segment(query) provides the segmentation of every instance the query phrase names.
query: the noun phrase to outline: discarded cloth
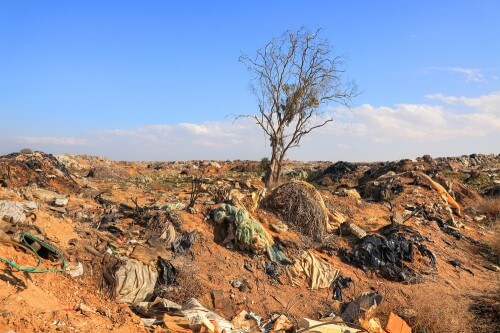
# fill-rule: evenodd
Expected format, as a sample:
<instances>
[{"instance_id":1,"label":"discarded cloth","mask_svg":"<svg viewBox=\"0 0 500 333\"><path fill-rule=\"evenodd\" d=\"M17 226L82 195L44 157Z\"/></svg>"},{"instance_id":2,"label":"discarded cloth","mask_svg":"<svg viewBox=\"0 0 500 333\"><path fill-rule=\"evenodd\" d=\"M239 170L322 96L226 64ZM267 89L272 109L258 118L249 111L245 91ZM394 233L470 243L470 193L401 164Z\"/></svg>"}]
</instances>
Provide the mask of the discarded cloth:
<instances>
[{"instance_id":1,"label":"discarded cloth","mask_svg":"<svg viewBox=\"0 0 500 333\"><path fill-rule=\"evenodd\" d=\"M16 202L4 200L0 200L0 220L4 220L13 224L16 224L25 222L29 216L36 218L34 211L37 207L36 203L32 201Z\"/></svg>"},{"instance_id":2,"label":"discarded cloth","mask_svg":"<svg viewBox=\"0 0 500 333\"><path fill-rule=\"evenodd\" d=\"M169 245L173 243L177 237L177 234L173 225L171 222L166 222L162 232L159 238L163 240L166 245Z\"/></svg>"},{"instance_id":3,"label":"discarded cloth","mask_svg":"<svg viewBox=\"0 0 500 333\"><path fill-rule=\"evenodd\" d=\"M343 297L342 290L350 287L350 286L353 282L353 280L349 277L347 277L339 276L334 282L332 285L333 293L333 299L338 301L341 302L343 301Z\"/></svg>"},{"instance_id":4,"label":"discarded cloth","mask_svg":"<svg viewBox=\"0 0 500 333\"><path fill-rule=\"evenodd\" d=\"M144 301L136 304L131 307L135 312L149 318L162 318L163 314L167 313L170 315L182 315L181 309L182 309L181 305L164 298L156 297L152 302L148 302Z\"/></svg>"},{"instance_id":5,"label":"discarded cloth","mask_svg":"<svg viewBox=\"0 0 500 333\"><path fill-rule=\"evenodd\" d=\"M226 320L220 316L202 306L197 299L192 298L182 306L182 311L183 315L187 317L191 328L195 331L198 331L202 325L209 326L211 325L210 321L216 321L221 331L225 329L227 333L230 333L233 327L232 323ZM213 332L213 328L210 330Z\"/></svg>"},{"instance_id":6,"label":"discarded cloth","mask_svg":"<svg viewBox=\"0 0 500 333\"><path fill-rule=\"evenodd\" d=\"M307 318L303 318L298 321L298 325L300 329L299 331L306 331L310 333L353 333L360 332L360 330L353 328L351 328L343 324L331 322L325 322L314 320Z\"/></svg>"},{"instance_id":7,"label":"discarded cloth","mask_svg":"<svg viewBox=\"0 0 500 333\"><path fill-rule=\"evenodd\" d=\"M119 302L130 303L137 303L142 301L153 294L154 289L158 275L156 269L152 266L143 264L142 262L134 259L130 259L115 272L114 277L115 279L114 294L115 299Z\"/></svg>"},{"instance_id":8,"label":"discarded cloth","mask_svg":"<svg viewBox=\"0 0 500 333\"><path fill-rule=\"evenodd\" d=\"M251 251L255 253L261 253L266 252L271 260L275 262L288 262L288 258L286 256L278 247L274 245L274 240L259 222L255 221L248 213L245 209L235 206L226 204L222 204L214 213L214 219L216 223L221 224L227 221L229 224L229 234L223 244L233 241L241 250Z\"/></svg>"},{"instance_id":9,"label":"discarded cloth","mask_svg":"<svg viewBox=\"0 0 500 333\"><path fill-rule=\"evenodd\" d=\"M32 195L33 197L38 199L46 203L51 204L56 204L56 200L62 206L66 205L68 201L66 196L57 193L52 191L40 188L34 187L36 188L29 189L26 191L26 195L28 196Z\"/></svg>"},{"instance_id":10,"label":"discarded cloth","mask_svg":"<svg viewBox=\"0 0 500 333\"><path fill-rule=\"evenodd\" d=\"M172 251L176 253L183 253L193 245L196 240L198 233L198 231L194 231L190 232L187 232L183 233L176 238L172 243Z\"/></svg>"},{"instance_id":11,"label":"discarded cloth","mask_svg":"<svg viewBox=\"0 0 500 333\"><path fill-rule=\"evenodd\" d=\"M162 284L163 285L169 285L173 283L174 283L176 277L177 271L173 265L168 261L161 258L158 258L157 263L158 264L159 272L158 283Z\"/></svg>"},{"instance_id":12,"label":"discarded cloth","mask_svg":"<svg viewBox=\"0 0 500 333\"><path fill-rule=\"evenodd\" d=\"M293 265L286 267L287 274L293 283L300 284L297 280L304 276L308 282L310 288L313 289L327 288L331 286L334 280L339 276L339 269L333 269L330 264L323 259L319 258L309 251L303 251Z\"/></svg>"}]
</instances>

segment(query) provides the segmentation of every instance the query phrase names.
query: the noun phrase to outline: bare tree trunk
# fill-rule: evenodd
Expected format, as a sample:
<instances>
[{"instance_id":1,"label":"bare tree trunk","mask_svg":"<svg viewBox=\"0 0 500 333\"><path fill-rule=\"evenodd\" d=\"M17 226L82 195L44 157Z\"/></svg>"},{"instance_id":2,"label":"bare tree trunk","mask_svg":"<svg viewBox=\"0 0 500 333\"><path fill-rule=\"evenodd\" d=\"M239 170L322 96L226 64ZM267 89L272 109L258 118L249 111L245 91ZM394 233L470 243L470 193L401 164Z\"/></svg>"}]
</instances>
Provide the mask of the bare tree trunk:
<instances>
[{"instance_id":1,"label":"bare tree trunk","mask_svg":"<svg viewBox=\"0 0 500 333\"><path fill-rule=\"evenodd\" d=\"M277 171L275 175L275 183L278 184L279 182L280 176L281 178L281 173L283 165L284 155L285 157L285 151L283 151L280 155L278 160L277 167Z\"/></svg>"},{"instance_id":2,"label":"bare tree trunk","mask_svg":"<svg viewBox=\"0 0 500 333\"><path fill-rule=\"evenodd\" d=\"M268 190L272 190L272 188L276 185L277 181L276 173L279 172L279 161L276 155L275 149L273 146L273 151L268 169L266 173L264 181L265 181L265 185Z\"/></svg>"}]
</instances>

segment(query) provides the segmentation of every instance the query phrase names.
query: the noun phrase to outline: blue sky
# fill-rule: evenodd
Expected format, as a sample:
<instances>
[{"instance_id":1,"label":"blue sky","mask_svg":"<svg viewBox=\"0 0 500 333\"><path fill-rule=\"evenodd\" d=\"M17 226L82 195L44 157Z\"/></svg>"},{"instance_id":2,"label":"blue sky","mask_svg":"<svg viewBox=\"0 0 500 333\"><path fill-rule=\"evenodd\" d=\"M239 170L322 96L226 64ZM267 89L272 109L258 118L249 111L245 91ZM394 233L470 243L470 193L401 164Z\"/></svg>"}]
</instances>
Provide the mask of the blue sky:
<instances>
[{"instance_id":1,"label":"blue sky","mask_svg":"<svg viewBox=\"0 0 500 333\"><path fill-rule=\"evenodd\" d=\"M498 153L500 110L500 1L220 1L0 1L0 114L3 124L0 136L0 155L28 147L54 153L88 153L129 160L259 158L268 154L265 139L251 123L243 121L234 125L226 116L232 113L251 113L256 111L256 101L248 89L249 73L237 60L241 53L253 54L273 37L288 29L296 29L302 25L312 29L321 28L337 53L347 58L347 73L364 92L354 100L353 112L347 113L331 104L323 109L334 117L334 123L303 142L304 147L291 153L291 158L333 160L380 160L419 156L424 153L439 155L455 155L475 152Z\"/></svg>"}]
</instances>

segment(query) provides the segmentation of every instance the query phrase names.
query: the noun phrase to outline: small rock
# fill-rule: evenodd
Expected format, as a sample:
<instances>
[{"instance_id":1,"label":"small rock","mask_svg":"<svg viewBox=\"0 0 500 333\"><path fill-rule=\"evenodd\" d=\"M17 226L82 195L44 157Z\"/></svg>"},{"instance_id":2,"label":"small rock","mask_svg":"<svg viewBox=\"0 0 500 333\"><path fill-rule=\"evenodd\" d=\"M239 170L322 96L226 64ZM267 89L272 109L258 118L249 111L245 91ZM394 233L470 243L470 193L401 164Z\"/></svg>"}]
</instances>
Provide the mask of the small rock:
<instances>
[{"instance_id":1,"label":"small rock","mask_svg":"<svg viewBox=\"0 0 500 333\"><path fill-rule=\"evenodd\" d=\"M55 206L62 207L66 206L68 203L68 199L66 198L56 198L54 202Z\"/></svg>"},{"instance_id":2,"label":"small rock","mask_svg":"<svg viewBox=\"0 0 500 333\"><path fill-rule=\"evenodd\" d=\"M480 222L483 221L486 217L485 215L478 215L480 216L476 216L472 219L476 222Z\"/></svg>"},{"instance_id":3,"label":"small rock","mask_svg":"<svg viewBox=\"0 0 500 333\"><path fill-rule=\"evenodd\" d=\"M489 263L485 264L484 263L483 267L489 270L496 272L500 272L500 267Z\"/></svg>"},{"instance_id":4,"label":"small rock","mask_svg":"<svg viewBox=\"0 0 500 333\"><path fill-rule=\"evenodd\" d=\"M238 288L243 284L238 280L231 280L230 283L233 286L231 287Z\"/></svg>"},{"instance_id":5,"label":"small rock","mask_svg":"<svg viewBox=\"0 0 500 333\"><path fill-rule=\"evenodd\" d=\"M348 197L353 198L358 200L362 198L356 189L348 189L344 188L340 190L340 194L341 193Z\"/></svg>"},{"instance_id":6,"label":"small rock","mask_svg":"<svg viewBox=\"0 0 500 333\"><path fill-rule=\"evenodd\" d=\"M196 214L200 212L194 207L190 207L186 210L191 214Z\"/></svg>"},{"instance_id":7,"label":"small rock","mask_svg":"<svg viewBox=\"0 0 500 333\"><path fill-rule=\"evenodd\" d=\"M83 275L83 266L81 262L77 262L79 263L75 265L70 265L66 268L66 272L72 277L74 278Z\"/></svg>"}]
</instances>

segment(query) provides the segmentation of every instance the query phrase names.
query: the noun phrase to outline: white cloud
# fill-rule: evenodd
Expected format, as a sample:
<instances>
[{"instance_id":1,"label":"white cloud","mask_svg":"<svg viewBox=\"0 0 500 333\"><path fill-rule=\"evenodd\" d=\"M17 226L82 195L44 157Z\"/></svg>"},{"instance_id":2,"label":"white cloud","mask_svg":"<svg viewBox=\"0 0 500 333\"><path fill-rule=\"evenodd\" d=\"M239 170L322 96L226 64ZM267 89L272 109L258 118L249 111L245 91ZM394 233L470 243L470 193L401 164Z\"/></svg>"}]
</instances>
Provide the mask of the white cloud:
<instances>
[{"instance_id":1,"label":"white cloud","mask_svg":"<svg viewBox=\"0 0 500 333\"><path fill-rule=\"evenodd\" d=\"M432 142L440 140L472 136L483 136L491 132L500 132L500 91L474 98L450 96L445 96L441 94L427 95L429 99L436 100L445 104L400 104L393 107L377 107L370 105L364 105L353 110L353 116L348 123L342 125L347 128L356 128L362 125L365 130L362 135L378 142L393 142L398 140L409 141ZM346 110L335 111L346 114Z\"/></svg>"},{"instance_id":2,"label":"white cloud","mask_svg":"<svg viewBox=\"0 0 500 333\"><path fill-rule=\"evenodd\" d=\"M392 107L366 104L350 110L343 108L330 108L326 110L334 121L304 137L300 148L290 151L290 157L295 159L326 160L346 159L355 160L393 159L418 156L428 152L443 155L448 155L478 152L497 152L500 139L500 91L478 97L448 96L441 94L428 95L429 103L421 104L398 104ZM244 118L239 120L209 121L198 123L183 123L170 125L158 124L128 129L101 130L76 137L19 137L17 142L32 145L31 148L57 153L65 152L98 154L117 159L140 160L231 159L258 159L269 154L266 137L252 119Z\"/></svg>"}]
</instances>

